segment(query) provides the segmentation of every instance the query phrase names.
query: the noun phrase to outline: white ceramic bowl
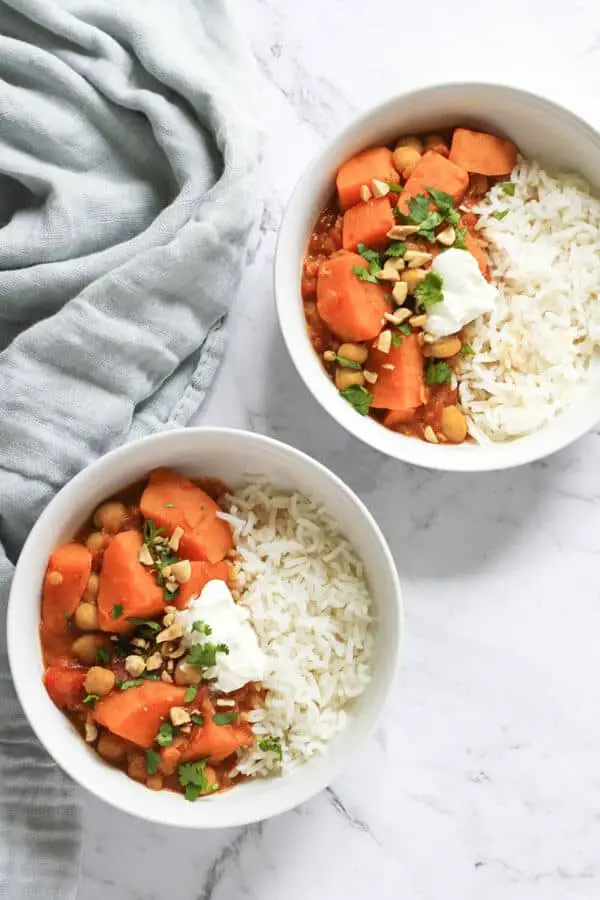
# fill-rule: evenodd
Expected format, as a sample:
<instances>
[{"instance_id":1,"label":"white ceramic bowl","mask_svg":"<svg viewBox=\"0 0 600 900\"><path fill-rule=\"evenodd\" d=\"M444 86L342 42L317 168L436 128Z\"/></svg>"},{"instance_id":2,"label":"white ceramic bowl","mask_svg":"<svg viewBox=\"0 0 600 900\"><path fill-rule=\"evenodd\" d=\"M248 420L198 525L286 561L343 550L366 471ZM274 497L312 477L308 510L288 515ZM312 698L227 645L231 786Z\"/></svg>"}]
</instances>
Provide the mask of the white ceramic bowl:
<instances>
[{"instance_id":1,"label":"white ceramic bowl","mask_svg":"<svg viewBox=\"0 0 600 900\"><path fill-rule=\"evenodd\" d=\"M593 427L600 418L600 399L598 367L591 367L589 384L576 404L539 433L490 447L467 444L456 446L428 444L390 431L369 417L361 417L343 400L323 370L306 332L301 299L302 261L314 221L333 192L335 174L341 163L362 149L380 143L389 143L402 134L443 130L459 124L486 129L514 140L525 155L547 164L563 166L582 174L595 188L600 188L600 134L571 111L538 95L499 85L464 83L432 87L404 94L362 115L329 144L303 174L293 194L281 226L275 260L275 291L279 319L288 350L306 386L329 414L354 436L389 456L430 468L454 471L485 471L512 467L538 459L564 447Z\"/></svg>"},{"instance_id":2,"label":"white ceramic bowl","mask_svg":"<svg viewBox=\"0 0 600 900\"><path fill-rule=\"evenodd\" d=\"M80 784L110 804L136 816L159 823L192 828L210 828L242 825L281 813L309 799L339 775L376 724L395 676L400 652L402 625L401 591L395 565L383 535L365 506L340 479L308 456L272 439L241 431L217 428L197 428L167 432L127 445L104 456L70 481L47 507L27 539L17 565L10 596L8 616L8 646L11 669L19 699L38 738L61 767ZM156 466L170 466L191 476L215 476L235 487L247 475L262 475L282 489L303 491L329 510L364 560L376 610L376 641L373 678L356 706L347 729L332 742L329 751L284 777L249 781L228 792L191 803L169 791L153 792L103 762L85 743L49 698L42 683L43 670L38 635L41 586L50 551L59 543L70 538L101 501L143 477Z\"/></svg>"}]
</instances>

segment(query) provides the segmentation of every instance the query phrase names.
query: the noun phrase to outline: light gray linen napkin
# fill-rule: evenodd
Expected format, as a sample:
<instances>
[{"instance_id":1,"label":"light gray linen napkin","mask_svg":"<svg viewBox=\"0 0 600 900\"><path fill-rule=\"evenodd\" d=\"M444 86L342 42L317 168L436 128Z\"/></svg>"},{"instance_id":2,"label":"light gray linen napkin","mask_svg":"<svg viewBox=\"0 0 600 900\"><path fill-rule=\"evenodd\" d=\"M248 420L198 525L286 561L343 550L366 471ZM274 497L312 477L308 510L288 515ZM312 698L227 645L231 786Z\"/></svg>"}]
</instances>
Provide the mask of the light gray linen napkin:
<instances>
[{"instance_id":1,"label":"light gray linen napkin","mask_svg":"<svg viewBox=\"0 0 600 900\"><path fill-rule=\"evenodd\" d=\"M255 73L251 56L233 27L231 11L223 0L0 0L0 601L4 613L14 563L28 530L57 489L92 459L131 437L187 422L204 397L223 352L225 315L236 291L256 207L255 171L261 143L256 130ZM0 641L0 892L1 900L62 900L75 894L79 864L80 828L76 791L35 742L10 686L4 632Z\"/></svg>"}]
</instances>

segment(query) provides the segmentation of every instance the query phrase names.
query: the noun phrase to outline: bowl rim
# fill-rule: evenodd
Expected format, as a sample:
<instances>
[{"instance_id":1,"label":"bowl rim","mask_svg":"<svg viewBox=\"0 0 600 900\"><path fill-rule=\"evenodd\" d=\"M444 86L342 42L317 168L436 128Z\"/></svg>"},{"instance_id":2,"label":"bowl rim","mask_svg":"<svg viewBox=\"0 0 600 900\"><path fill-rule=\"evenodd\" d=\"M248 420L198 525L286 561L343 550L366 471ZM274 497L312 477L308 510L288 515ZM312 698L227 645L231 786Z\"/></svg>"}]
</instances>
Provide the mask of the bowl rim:
<instances>
[{"instance_id":1,"label":"bowl rim","mask_svg":"<svg viewBox=\"0 0 600 900\"><path fill-rule=\"evenodd\" d=\"M111 450L82 469L61 488L44 509L27 537L17 561L9 595L7 614L7 651L12 680L19 702L33 732L51 758L69 777L96 797L122 812L153 823L183 829L202 830L244 826L287 812L312 798L342 774L378 726L398 675L404 644L404 616L403 593L397 567L388 543L378 523L363 501L339 476L308 454L274 438L243 429L214 426L193 426L165 431L143 437ZM69 752L71 740L64 740L59 752L54 744L50 751L46 737L54 731L54 726L38 719L28 696L28 683L32 680L18 654L21 610L16 598L27 590L27 563L57 504L69 501L83 485L123 458L134 455L140 446L156 448L158 457L162 448L183 435L191 442L198 435L254 441L256 445L272 448L316 470L345 495L362 515L386 561L397 626L394 644L394 657L389 666L380 693L377 708L371 709L367 724L351 750L318 778L314 778L306 791L296 789L289 799L283 799L285 792L278 792L275 802L270 799L268 812L261 812L261 804L257 803L256 813L246 816L232 815L228 818L223 816L215 823L208 822L178 821L175 815L161 814L160 804L156 804L156 812L136 810L135 803L122 799L116 790L104 790L102 779L95 782L82 776L76 763L72 765ZM82 741L81 736L73 729L73 740ZM218 795L206 802L218 803ZM39 616L35 620L37 629ZM352 728L352 720L347 727Z\"/></svg>"},{"instance_id":2,"label":"bowl rim","mask_svg":"<svg viewBox=\"0 0 600 900\"><path fill-rule=\"evenodd\" d=\"M506 470L537 461L567 447L595 427L600 419L600 410L590 405L573 426L559 429L555 420L529 435L490 445L434 445L390 431L369 417L361 417L342 399L321 366L304 327L298 328L297 314L301 307L301 295L291 297L290 280L294 277L291 265L293 256L297 264L302 264L289 249L299 223L304 220L303 209L305 195L314 196L314 186L328 157L336 152L343 156L342 150L379 119L383 119L405 102L413 99L441 96L446 92L458 93L475 90L488 90L518 96L522 101L546 110L578 127L594 134L600 145L600 130L593 125L577 103L554 98L538 90L528 90L507 82L464 79L424 84L392 96L354 116L346 125L324 144L303 170L289 198L282 220L276 244L273 277L275 301L281 331L290 357L304 385L329 416L361 442L391 458L432 470L461 473L476 473Z\"/></svg>"}]
</instances>

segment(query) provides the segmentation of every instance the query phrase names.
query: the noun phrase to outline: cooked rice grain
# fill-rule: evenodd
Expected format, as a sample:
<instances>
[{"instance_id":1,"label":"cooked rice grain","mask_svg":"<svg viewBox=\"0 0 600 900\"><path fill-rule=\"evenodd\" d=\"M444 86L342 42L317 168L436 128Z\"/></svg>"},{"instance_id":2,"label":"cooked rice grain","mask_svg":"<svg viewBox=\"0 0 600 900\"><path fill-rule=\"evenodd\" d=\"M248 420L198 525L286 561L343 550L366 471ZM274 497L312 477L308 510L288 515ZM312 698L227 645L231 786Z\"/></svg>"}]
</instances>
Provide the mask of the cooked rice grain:
<instances>
[{"instance_id":1,"label":"cooked rice grain","mask_svg":"<svg viewBox=\"0 0 600 900\"><path fill-rule=\"evenodd\" d=\"M469 329L469 341L476 355L460 360L460 402L473 424L472 432L499 442L539 430L573 402L585 378L600 337L600 201L591 195L589 186L580 178L572 176L552 177L536 163L520 159L511 179L517 184L513 198L506 194L498 184L475 210L480 215L479 226L489 246L493 278L500 290L500 299L494 312L477 320ZM498 220L493 213L509 210L507 217Z\"/></svg>"},{"instance_id":2,"label":"cooked rice grain","mask_svg":"<svg viewBox=\"0 0 600 900\"><path fill-rule=\"evenodd\" d=\"M371 604L362 562L347 541L341 536L334 520L322 509L299 494L284 494L259 482L242 487L228 498L228 512L225 516L234 529L238 559L238 581L242 603L247 606L261 646L272 667L263 684L267 691L264 714L250 716L257 743L238 758L237 770L248 775L263 775L281 771L277 756L257 747L263 736L281 738L284 772L325 750L329 742L347 723L351 703L362 693L370 678L372 649Z\"/></svg>"}]
</instances>

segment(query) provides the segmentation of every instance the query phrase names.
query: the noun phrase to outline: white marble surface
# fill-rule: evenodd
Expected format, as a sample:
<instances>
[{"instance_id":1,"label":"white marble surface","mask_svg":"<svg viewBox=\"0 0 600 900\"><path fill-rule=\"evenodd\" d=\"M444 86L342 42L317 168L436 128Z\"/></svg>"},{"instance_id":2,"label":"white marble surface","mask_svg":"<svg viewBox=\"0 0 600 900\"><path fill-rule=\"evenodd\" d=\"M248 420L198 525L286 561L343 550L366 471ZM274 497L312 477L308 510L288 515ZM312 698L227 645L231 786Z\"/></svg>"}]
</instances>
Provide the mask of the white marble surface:
<instances>
[{"instance_id":1,"label":"white marble surface","mask_svg":"<svg viewBox=\"0 0 600 900\"><path fill-rule=\"evenodd\" d=\"M288 361L275 320L271 271L277 227L286 199L304 164L353 113L404 87L438 78L497 77L524 85L551 81L574 96L600 94L600 11L596 0L507 0L501 5L479 0L431 0L427 5L353 0L246 0L235 5L249 33L264 77L264 114L269 139L260 248L241 289L228 356L200 422L244 427L270 434L311 453L345 478L378 517L395 554L405 589L407 635L404 666L380 732L346 776L304 807L270 822L240 830L196 834L166 830L130 819L86 796L83 871L78 900L268 900L314 898L441 900L565 900L600 897L600 569L600 434L593 434L546 462L512 472L474 477L434 474L413 469L368 450L342 432L307 393Z\"/></svg>"}]
</instances>

